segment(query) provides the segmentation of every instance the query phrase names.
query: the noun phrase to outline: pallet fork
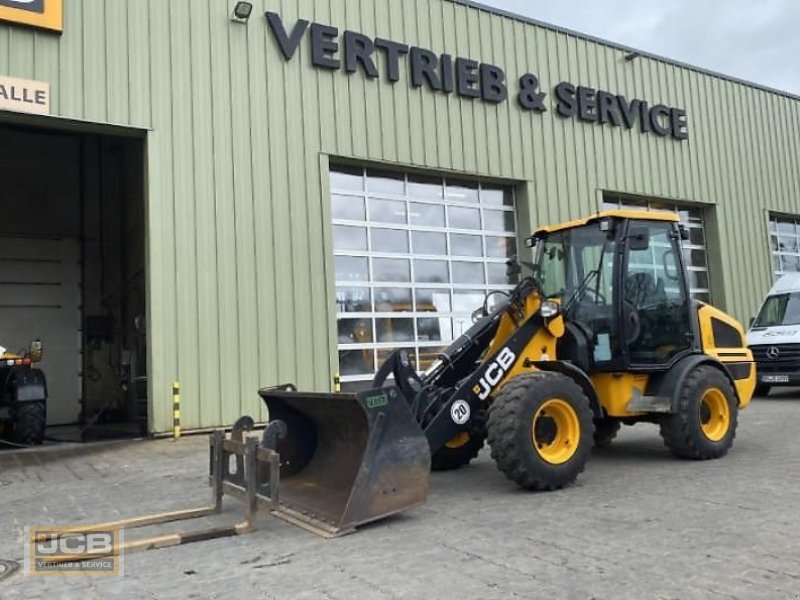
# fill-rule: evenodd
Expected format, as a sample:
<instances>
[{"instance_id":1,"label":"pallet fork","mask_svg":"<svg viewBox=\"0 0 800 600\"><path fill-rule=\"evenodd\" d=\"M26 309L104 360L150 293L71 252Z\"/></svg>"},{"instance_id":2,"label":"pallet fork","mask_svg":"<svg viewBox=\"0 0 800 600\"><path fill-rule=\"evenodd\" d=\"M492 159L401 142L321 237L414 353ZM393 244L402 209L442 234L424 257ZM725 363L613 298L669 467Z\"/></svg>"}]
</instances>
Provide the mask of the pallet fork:
<instances>
[{"instance_id":1,"label":"pallet fork","mask_svg":"<svg viewBox=\"0 0 800 600\"><path fill-rule=\"evenodd\" d=\"M279 507L280 458L275 449L278 438L285 436L286 426L280 421L271 422L264 431L260 441L254 437L245 437L244 433L253 429L253 420L246 416L239 419L233 426L230 437L226 437L223 430L217 430L209 437L210 447L209 455L210 471L209 480L212 490L212 503L206 506L140 516L97 524L60 528L56 531L38 533L33 540L38 542L119 528L130 529L178 521L196 519L222 513L223 496L228 495L241 499L245 505L244 520L235 524L158 535L124 541L113 552L119 554L174 546L218 538L248 534L255 529L257 512L260 505L272 512ZM60 556L50 562L72 562L104 557L109 554Z\"/></svg>"}]
</instances>

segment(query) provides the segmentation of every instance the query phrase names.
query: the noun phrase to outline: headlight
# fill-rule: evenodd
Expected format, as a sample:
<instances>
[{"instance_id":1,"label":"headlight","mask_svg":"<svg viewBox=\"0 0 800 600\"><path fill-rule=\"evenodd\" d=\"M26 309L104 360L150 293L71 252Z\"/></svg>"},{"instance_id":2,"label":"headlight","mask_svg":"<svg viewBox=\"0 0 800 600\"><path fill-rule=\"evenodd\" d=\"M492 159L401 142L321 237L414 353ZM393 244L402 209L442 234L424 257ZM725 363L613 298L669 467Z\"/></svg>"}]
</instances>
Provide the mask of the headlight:
<instances>
[{"instance_id":1,"label":"headlight","mask_svg":"<svg viewBox=\"0 0 800 600\"><path fill-rule=\"evenodd\" d=\"M540 315L544 318L552 318L558 315L560 311L560 304L551 300L542 302L540 309Z\"/></svg>"}]
</instances>

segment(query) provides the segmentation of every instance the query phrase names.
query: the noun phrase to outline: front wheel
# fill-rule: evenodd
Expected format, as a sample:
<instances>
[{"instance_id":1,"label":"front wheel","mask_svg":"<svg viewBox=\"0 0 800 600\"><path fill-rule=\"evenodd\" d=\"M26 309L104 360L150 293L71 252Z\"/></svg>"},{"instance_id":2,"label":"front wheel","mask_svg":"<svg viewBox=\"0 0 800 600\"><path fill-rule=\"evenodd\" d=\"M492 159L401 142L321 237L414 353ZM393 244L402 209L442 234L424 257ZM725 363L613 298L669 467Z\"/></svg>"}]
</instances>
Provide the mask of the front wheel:
<instances>
[{"instance_id":1,"label":"front wheel","mask_svg":"<svg viewBox=\"0 0 800 600\"><path fill-rule=\"evenodd\" d=\"M587 398L579 386L566 376L548 372L536 372L518 376L505 385L496 396L489 410L488 437L492 456L498 467L507 477L524 488L532 490L555 490L573 482L583 470L590 453L593 437L593 414Z\"/></svg>"},{"instance_id":2,"label":"front wheel","mask_svg":"<svg viewBox=\"0 0 800 600\"><path fill-rule=\"evenodd\" d=\"M688 375L682 387L677 412L664 416L660 423L660 432L666 446L678 457L700 460L718 458L725 455L732 446L736 431L738 416L738 402L730 380L718 369L711 366L700 366Z\"/></svg>"},{"instance_id":3,"label":"front wheel","mask_svg":"<svg viewBox=\"0 0 800 600\"><path fill-rule=\"evenodd\" d=\"M43 443L46 426L46 403L43 401L29 401L18 404L14 411L13 436L13 441L18 444L29 445L38 445Z\"/></svg>"}]
</instances>

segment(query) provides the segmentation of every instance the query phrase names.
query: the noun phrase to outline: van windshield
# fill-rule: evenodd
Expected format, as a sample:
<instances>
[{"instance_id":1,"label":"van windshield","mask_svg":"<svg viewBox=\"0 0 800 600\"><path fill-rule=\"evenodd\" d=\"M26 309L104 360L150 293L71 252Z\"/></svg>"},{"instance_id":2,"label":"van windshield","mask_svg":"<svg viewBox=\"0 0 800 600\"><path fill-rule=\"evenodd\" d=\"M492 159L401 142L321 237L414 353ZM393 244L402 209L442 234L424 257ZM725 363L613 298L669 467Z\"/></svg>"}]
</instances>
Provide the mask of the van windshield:
<instances>
[{"instance_id":1,"label":"van windshield","mask_svg":"<svg viewBox=\"0 0 800 600\"><path fill-rule=\"evenodd\" d=\"M788 325L796 325L800 324L800 292L793 292L769 296L767 299L753 324L753 327L764 327Z\"/></svg>"}]
</instances>

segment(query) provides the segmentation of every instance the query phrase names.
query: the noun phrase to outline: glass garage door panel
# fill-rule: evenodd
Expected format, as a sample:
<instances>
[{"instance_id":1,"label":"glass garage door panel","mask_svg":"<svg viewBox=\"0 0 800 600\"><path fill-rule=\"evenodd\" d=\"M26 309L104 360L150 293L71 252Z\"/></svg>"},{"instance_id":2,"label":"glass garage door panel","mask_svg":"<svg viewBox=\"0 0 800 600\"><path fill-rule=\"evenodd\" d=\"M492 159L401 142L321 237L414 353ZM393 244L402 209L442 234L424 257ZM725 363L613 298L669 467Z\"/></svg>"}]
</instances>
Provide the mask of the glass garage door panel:
<instances>
[{"instance_id":1,"label":"glass garage door panel","mask_svg":"<svg viewBox=\"0 0 800 600\"><path fill-rule=\"evenodd\" d=\"M517 253L517 233L514 201L511 189L436 177L426 177L358 168L338 168L331 173L331 204L335 270L339 369L344 390L367 386L378 366L397 348L406 348L419 371L427 369L440 351L472 324L471 315L491 290L505 290L513 287L505 273L505 260Z\"/></svg>"},{"instance_id":2,"label":"glass garage door panel","mask_svg":"<svg viewBox=\"0 0 800 600\"><path fill-rule=\"evenodd\" d=\"M773 272L775 281L787 273L800 272L800 219L770 215L770 238L773 256Z\"/></svg>"},{"instance_id":3,"label":"glass garage door panel","mask_svg":"<svg viewBox=\"0 0 800 600\"><path fill-rule=\"evenodd\" d=\"M711 294L708 267L706 236L702 209L673 203L658 201L643 201L639 202L628 199L606 196L604 200L604 209L608 210L620 208L638 210L663 211L675 213L679 216L681 223L689 230L689 239L682 241L684 259L688 273L690 293L693 298L706 302L711 302Z\"/></svg>"}]
</instances>

